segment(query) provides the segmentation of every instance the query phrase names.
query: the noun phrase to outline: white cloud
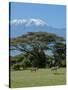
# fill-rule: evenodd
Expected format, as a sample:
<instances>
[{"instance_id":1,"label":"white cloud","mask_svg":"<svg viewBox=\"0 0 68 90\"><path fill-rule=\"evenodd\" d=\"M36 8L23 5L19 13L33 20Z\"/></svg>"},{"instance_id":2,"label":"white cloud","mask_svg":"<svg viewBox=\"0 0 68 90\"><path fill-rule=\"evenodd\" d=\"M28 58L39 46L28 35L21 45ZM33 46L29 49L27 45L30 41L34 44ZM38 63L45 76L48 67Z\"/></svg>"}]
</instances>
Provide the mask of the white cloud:
<instances>
[{"instance_id":1,"label":"white cloud","mask_svg":"<svg viewBox=\"0 0 68 90\"><path fill-rule=\"evenodd\" d=\"M29 26L33 24L37 26L45 26L43 25L47 24L44 20L40 19L31 18L29 19L15 19L11 20L11 22L9 23L17 25L20 24L24 24L25 26Z\"/></svg>"}]
</instances>

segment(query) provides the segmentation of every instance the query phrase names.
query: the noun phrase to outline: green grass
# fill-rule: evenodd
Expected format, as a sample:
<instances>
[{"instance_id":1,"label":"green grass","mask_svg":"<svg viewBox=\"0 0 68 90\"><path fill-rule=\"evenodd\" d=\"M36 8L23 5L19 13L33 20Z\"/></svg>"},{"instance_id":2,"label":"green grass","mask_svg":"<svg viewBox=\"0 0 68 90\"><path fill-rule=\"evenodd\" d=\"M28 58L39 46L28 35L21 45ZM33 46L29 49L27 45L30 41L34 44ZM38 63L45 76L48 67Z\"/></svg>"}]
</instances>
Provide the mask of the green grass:
<instances>
[{"instance_id":1,"label":"green grass","mask_svg":"<svg viewBox=\"0 0 68 90\"><path fill-rule=\"evenodd\" d=\"M30 70L18 71L11 71L11 88L15 88L26 87L42 86L47 86L51 85L49 86L54 85L62 85L66 84L66 73L65 68L62 68L58 69L57 73L56 71L52 71L49 69L40 69L35 72L31 72Z\"/></svg>"}]
</instances>

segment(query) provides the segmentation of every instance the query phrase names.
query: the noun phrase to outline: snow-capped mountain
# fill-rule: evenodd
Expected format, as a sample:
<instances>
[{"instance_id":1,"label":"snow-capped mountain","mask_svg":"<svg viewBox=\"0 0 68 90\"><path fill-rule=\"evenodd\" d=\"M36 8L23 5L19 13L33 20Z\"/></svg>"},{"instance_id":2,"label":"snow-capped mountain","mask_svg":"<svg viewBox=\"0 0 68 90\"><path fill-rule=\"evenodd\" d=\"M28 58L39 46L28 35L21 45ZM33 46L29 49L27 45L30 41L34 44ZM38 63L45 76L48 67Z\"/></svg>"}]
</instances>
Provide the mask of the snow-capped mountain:
<instances>
[{"instance_id":1,"label":"snow-capped mountain","mask_svg":"<svg viewBox=\"0 0 68 90\"><path fill-rule=\"evenodd\" d=\"M29 19L14 19L10 21L10 30L11 38L13 38L19 36L28 32L38 32L39 31L44 32L48 32L53 33L59 36L61 36L65 38L66 37L65 33L66 35L66 29L64 28L60 28L62 29L52 27L47 24L45 20L39 19L31 18Z\"/></svg>"},{"instance_id":2,"label":"snow-capped mountain","mask_svg":"<svg viewBox=\"0 0 68 90\"><path fill-rule=\"evenodd\" d=\"M39 26L43 26L47 23L46 22L40 19L37 19L31 18L29 19L17 19L11 20L10 24L11 22L11 24L20 25L21 24L22 25L29 26L34 25Z\"/></svg>"}]
</instances>

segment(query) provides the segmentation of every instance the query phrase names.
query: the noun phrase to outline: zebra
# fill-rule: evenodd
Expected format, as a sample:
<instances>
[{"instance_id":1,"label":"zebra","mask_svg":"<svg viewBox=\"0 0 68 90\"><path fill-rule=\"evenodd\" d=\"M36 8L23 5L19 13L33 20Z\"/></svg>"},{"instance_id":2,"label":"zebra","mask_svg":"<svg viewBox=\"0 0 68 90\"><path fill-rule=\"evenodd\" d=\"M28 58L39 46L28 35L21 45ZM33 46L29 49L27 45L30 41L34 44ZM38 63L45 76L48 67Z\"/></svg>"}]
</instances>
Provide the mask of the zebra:
<instances>
[{"instance_id":1,"label":"zebra","mask_svg":"<svg viewBox=\"0 0 68 90\"><path fill-rule=\"evenodd\" d=\"M37 67L33 67L30 69L32 73L34 70L35 72L39 69Z\"/></svg>"},{"instance_id":2,"label":"zebra","mask_svg":"<svg viewBox=\"0 0 68 90\"><path fill-rule=\"evenodd\" d=\"M58 71L56 70L60 67L58 66L53 66L55 67L51 67L51 71Z\"/></svg>"}]
</instances>

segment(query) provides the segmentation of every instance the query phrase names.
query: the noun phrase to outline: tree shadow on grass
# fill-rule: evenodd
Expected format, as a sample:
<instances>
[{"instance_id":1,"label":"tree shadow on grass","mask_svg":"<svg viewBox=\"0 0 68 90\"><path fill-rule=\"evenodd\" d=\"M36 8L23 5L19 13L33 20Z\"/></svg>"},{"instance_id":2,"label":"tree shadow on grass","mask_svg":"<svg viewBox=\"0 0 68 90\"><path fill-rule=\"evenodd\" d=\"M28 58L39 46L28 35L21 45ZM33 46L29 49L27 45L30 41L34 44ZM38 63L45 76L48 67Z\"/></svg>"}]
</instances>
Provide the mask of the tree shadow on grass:
<instances>
[{"instance_id":1,"label":"tree shadow on grass","mask_svg":"<svg viewBox=\"0 0 68 90\"><path fill-rule=\"evenodd\" d=\"M52 74L57 75L64 75L64 73L55 72Z\"/></svg>"}]
</instances>

